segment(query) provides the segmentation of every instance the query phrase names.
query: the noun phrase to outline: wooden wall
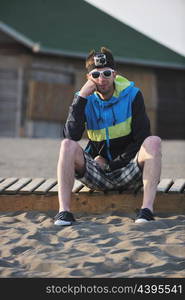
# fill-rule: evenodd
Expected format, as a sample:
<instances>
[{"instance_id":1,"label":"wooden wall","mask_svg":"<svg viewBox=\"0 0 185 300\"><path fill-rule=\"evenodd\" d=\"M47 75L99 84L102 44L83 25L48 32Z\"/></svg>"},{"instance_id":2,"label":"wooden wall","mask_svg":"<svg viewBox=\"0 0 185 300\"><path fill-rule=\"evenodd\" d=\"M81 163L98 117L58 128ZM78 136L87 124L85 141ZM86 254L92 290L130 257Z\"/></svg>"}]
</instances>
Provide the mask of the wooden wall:
<instances>
[{"instance_id":1,"label":"wooden wall","mask_svg":"<svg viewBox=\"0 0 185 300\"><path fill-rule=\"evenodd\" d=\"M31 80L29 81L28 94L27 117L32 120L49 121L64 122L66 118L67 110L68 112L69 101L65 101L73 98L74 88L72 84L54 83L50 83L42 81Z\"/></svg>"},{"instance_id":2,"label":"wooden wall","mask_svg":"<svg viewBox=\"0 0 185 300\"><path fill-rule=\"evenodd\" d=\"M19 131L21 124L21 83L22 74L21 69L17 68L17 69L12 68L6 69L8 68L0 68L0 135L3 136L7 136L14 137L19 135Z\"/></svg>"},{"instance_id":3,"label":"wooden wall","mask_svg":"<svg viewBox=\"0 0 185 300\"><path fill-rule=\"evenodd\" d=\"M153 69L151 68L137 67L125 65L126 66L118 66L118 72L129 80L134 82L136 87L140 88L140 89L143 95L147 114L150 120L152 134L156 134L157 130L156 125L156 114L158 102L157 81L155 73Z\"/></svg>"},{"instance_id":4,"label":"wooden wall","mask_svg":"<svg viewBox=\"0 0 185 300\"><path fill-rule=\"evenodd\" d=\"M79 90L86 80L86 72L84 66L84 60L80 59L60 57L47 56L39 54L33 54L31 51L0 32L0 136L18 136L60 138L62 134L62 128L67 116L68 110L73 98L74 92ZM119 74L124 76L135 83L141 90L143 94L147 113L151 123L152 134L157 134L162 138L181 139L185 139L185 72L177 70L169 70L123 64L118 64L117 69Z\"/></svg>"},{"instance_id":5,"label":"wooden wall","mask_svg":"<svg viewBox=\"0 0 185 300\"><path fill-rule=\"evenodd\" d=\"M156 73L158 92L158 103L156 117L157 115L156 124L157 132L159 132L161 137L165 139L185 139L185 71L167 70L157 69Z\"/></svg>"},{"instance_id":6,"label":"wooden wall","mask_svg":"<svg viewBox=\"0 0 185 300\"><path fill-rule=\"evenodd\" d=\"M24 67L29 56L27 54L31 52L6 34L0 31L0 136L7 136L12 137L21 136L22 130L22 123L23 101L24 79Z\"/></svg>"},{"instance_id":7,"label":"wooden wall","mask_svg":"<svg viewBox=\"0 0 185 300\"><path fill-rule=\"evenodd\" d=\"M65 120L68 112L68 108L73 98L74 90L74 74L72 70L66 70L62 67L62 63L55 65L54 61L47 59L43 60L33 59L31 65L26 69L27 74L26 76L27 78L26 83L27 89L25 92L26 109L25 116L25 128L27 136L44 137L48 134L48 137L61 137L61 132L62 124Z\"/></svg>"}]
</instances>

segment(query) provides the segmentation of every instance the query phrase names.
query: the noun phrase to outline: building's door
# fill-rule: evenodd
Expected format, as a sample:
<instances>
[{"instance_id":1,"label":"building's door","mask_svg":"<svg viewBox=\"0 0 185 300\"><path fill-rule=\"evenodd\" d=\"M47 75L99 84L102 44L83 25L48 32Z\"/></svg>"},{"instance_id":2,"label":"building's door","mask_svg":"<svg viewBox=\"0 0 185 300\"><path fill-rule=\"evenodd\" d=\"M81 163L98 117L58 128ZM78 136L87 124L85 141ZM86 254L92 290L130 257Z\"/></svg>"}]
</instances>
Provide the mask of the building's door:
<instances>
[{"instance_id":1,"label":"building's door","mask_svg":"<svg viewBox=\"0 0 185 300\"><path fill-rule=\"evenodd\" d=\"M21 111L20 104L20 91L19 78L20 74L18 69L6 69L0 68L0 136L12 137L19 136L20 122Z\"/></svg>"}]
</instances>

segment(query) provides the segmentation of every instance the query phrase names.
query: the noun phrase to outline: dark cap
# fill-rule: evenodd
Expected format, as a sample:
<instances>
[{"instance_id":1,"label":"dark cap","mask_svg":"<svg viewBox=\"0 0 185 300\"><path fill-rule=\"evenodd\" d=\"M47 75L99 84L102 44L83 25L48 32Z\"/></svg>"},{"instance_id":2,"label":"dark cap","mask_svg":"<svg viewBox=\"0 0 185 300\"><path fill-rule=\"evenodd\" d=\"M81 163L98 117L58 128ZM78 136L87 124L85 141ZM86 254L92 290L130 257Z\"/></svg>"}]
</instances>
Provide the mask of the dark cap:
<instances>
[{"instance_id":1,"label":"dark cap","mask_svg":"<svg viewBox=\"0 0 185 300\"><path fill-rule=\"evenodd\" d=\"M113 56L110 50L102 46L100 52L95 52L95 50L92 50L89 54L86 60L86 68L88 71L89 72L96 68L100 68L109 67L113 69L115 68L115 65Z\"/></svg>"}]
</instances>

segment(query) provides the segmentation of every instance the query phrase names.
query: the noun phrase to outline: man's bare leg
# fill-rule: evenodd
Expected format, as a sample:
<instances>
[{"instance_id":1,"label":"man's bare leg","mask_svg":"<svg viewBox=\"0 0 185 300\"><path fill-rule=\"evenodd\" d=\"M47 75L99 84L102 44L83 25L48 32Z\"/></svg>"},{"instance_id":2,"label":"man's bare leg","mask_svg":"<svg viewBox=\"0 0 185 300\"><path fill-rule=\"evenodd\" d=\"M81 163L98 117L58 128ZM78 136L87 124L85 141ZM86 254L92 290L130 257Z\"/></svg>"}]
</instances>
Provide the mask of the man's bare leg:
<instances>
[{"instance_id":1,"label":"man's bare leg","mask_svg":"<svg viewBox=\"0 0 185 300\"><path fill-rule=\"evenodd\" d=\"M159 183L161 172L161 139L157 136L151 136L147 138L146 138L141 147L139 153L138 158L138 162L141 167L143 167L143 187L144 191L142 207L140 208L147 208L151 210L153 213L153 206L156 194L157 188L158 183Z\"/></svg>"},{"instance_id":2,"label":"man's bare leg","mask_svg":"<svg viewBox=\"0 0 185 300\"><path fill-rule=\"evenodd\" d=\"M57 168L58 188L59 208L59 212L64 211L70 211L71 198L72 194L72 190L74 183L75 170L79 171L78 172L83 174L85 170L85 161L82 149L78 143L72 140L66 139L64 139L61 144L60 152L58 162Z\"/></svg>"}]
</instances>

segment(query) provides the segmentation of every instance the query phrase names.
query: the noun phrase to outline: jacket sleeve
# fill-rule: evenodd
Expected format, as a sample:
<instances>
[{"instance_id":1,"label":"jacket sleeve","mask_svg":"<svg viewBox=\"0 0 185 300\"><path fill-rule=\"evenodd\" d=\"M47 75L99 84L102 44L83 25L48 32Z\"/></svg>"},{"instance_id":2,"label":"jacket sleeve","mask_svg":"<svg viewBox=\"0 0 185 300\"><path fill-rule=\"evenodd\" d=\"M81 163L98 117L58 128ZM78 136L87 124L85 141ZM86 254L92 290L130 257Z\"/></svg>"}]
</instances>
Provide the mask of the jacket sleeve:
<instances>
[{"instance_id":1,"label":"jacket sleeve","mask_svg":"<svg viewBox=\"0 0 185 300\"><path fill-rule=\"evenodd\" d=\"M85 108L87 101L87 99L81 97L76 94L75 93L74 99L71 105L70 105L67 119L63 129L63 134L64 138L68 138L76 141L80 140L82 136L85 129Z\"/></svg>"},{"instance_id":2,"label":"jacket sleeve","mask_svg":"<svg viewBox=\"0 0 185 300\"><path fill-rule=\"evenodd\" d=\"M126 166L129 162L130 160L134 158L136 154L139 150L145 138L151 135L150 126L150 122L146 113L144 101L142 93L139 91L136 95L136 96L132 104L132 116L131 131L132 139L131 143L127 146L123 154L122 154L115 159L113 161L109 162L109 167L112 171L113 170Z\"/></svg>"}]
</instances>

